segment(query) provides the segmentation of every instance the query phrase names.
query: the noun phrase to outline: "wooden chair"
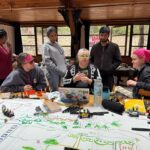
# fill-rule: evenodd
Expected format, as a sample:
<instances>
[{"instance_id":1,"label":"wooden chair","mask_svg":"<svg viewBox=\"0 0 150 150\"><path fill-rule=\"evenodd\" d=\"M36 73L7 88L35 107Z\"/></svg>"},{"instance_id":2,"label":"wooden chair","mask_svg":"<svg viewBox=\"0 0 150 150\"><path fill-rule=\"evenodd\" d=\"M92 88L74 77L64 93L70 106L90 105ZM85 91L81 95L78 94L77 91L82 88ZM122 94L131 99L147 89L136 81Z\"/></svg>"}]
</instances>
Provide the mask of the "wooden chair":
<instances>
[{"instance_id":1,"label":"wooden chair","mask_svg":"<svg viewBox=\"0 0 150 150\"><path fill-rule=\"evenodd\" d=\"M144 90L145 89L140 89L139 92L140 95L143 96L150 97L150 91Z\"/></svg>"}]
</instances>

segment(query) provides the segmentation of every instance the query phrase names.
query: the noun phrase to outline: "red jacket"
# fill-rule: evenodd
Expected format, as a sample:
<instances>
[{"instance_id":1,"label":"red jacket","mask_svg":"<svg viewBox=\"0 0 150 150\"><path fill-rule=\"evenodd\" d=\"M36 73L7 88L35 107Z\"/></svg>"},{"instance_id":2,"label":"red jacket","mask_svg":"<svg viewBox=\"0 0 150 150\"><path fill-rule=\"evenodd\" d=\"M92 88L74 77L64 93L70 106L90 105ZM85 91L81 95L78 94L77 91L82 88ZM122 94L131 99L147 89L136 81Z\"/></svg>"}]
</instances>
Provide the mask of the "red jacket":
<instances>
[{"instance_id":1,"label":"red jacket","mask_svg":"<svg viewBox=\"0 0 150 150\"><path fill-rule=\"evenodd\" d=\"M11 51L7 48L3 47L5 46L0 45L0 79L5 79L12 70L12 55Z\"/></svg>"}]
</instances>

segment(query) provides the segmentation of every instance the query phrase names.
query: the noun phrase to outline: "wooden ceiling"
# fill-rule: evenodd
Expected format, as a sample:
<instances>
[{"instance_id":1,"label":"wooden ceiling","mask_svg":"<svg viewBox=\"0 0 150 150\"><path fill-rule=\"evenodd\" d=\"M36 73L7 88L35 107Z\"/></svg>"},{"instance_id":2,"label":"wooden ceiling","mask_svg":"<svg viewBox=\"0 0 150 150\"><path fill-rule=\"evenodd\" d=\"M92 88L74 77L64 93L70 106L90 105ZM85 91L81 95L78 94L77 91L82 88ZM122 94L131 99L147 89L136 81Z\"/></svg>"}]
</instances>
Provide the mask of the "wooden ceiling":
<instances>
[{"instance_id":1,"label":"wooden ceiling","mask_svg":"<svg viewBox=\"0 0 150 150\"><path fill-rule=\"evenodd\" d=\"M55 22L60 23L64 22L64 20L60 13L58 12L58 8L61 7L67 6L68 9L76 8L81 9L81 14L80 18L83 20L88 20L92 22L123 21L145 20L149 22L150 18L150 0L0 0L0 21L8 21L26 23L37 22Z\"/></svg>"}]
</instances>

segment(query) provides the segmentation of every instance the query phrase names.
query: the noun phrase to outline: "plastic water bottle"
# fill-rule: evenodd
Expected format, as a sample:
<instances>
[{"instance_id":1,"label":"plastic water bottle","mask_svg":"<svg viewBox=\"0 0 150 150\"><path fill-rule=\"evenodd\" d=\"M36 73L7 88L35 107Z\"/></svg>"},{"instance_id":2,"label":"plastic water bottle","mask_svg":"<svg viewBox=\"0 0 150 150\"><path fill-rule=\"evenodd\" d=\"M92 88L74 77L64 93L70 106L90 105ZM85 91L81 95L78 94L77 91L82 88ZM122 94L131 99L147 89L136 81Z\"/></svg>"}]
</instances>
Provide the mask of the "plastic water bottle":
<instances>
[{"instance_id":1,"label":"plastic water bottle","mask_svg":"<svg viewBox=\"0 0 150 150\"><path fill-rule=\"evenodd\" d=\"M103 86L101 80L102 79L95 79L94 82L94 106L100 106L102 101L102 90L103 92L102 88L103 90Z\"/></svg>"}]
</instances>

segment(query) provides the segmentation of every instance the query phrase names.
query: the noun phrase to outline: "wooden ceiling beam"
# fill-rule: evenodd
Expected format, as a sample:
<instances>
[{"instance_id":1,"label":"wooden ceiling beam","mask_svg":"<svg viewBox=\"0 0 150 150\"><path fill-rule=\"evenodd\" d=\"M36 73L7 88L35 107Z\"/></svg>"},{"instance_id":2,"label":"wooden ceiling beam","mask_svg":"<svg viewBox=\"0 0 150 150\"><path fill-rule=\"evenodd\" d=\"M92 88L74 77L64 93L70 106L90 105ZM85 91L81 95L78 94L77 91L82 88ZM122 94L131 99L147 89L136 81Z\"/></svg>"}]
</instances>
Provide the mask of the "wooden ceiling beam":
<instances>
[{"instance_id":1,"label":"wooden ceiling beam","mask_svg":"<svg viewBox=\"0 0 150 150\"><path fill-rule=\"evenodd\" d=\"M120 0L122 1L118 0L91 0L93 1L87 0L72 0L72 6L75 7L81 8L86 7L102 7L107 6L118 5L122 4L120 5L129 5L144 4L150 4L150 1L148 0L141 0L143 1L139 0Z\"/></svg>"},{"instance_id":2,"label":"wooden ceiling beam","mask_svg":"<svg viewBox=\"0 0 150 150\"><path fill-rule=\"evenodd\" d=\"M65 7L61 8L59 8L60 13L61 11L62 8L62 12L63 11L66 11L64 12L65 14L63 16L64 18L67 17L67 20L65 20L66 22L69 26L71 31L71 35L75 35L75 21L73 17L74 10L73 9L71 5L71 4L70 0L60 0L60 1L64 6Z\"/></svg>"},{"instance_id":3,"label":"wooden ceiling beam","mask_svg":"<svg viewBox=\"0 0 150 150\"><path fill-rule=\"evenodd\" d=\"M45 7L56 7L54 8L58 7L57 8L61 6L61 4L59 0L1 0L0 3L0 8L5 9L9 9L10 7L14 9L21 8L34 8L38 7L36 8Z\"/></svg>"},{"instance_id":4,"label":"wooden ceiling beam","mask_svg":"<svg viewBox=\"0 0 150 150\"><path fill-rule=\"evenodd\" d=\"M71 12L72 11L78 9L82 10L81 11L80 18L83 20L87 20L90 22L100 22L104 20L117 20L121 19L124 20L130 19L131 22L133 20L131 19L139 20L140 18L149 20L148 19L150 18L150 14L149 10L150 6L150 0L0 0L0 18L1 22L3 20L14 21L23 23L28 22L59 22L63 22L63 18L58 12L58 8L63 8L64 6L67 11L70 18ZM72 25L72 22L68 23Z\"/></svg>"}]
</instances>

